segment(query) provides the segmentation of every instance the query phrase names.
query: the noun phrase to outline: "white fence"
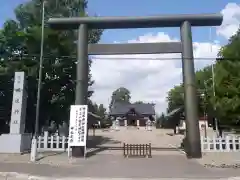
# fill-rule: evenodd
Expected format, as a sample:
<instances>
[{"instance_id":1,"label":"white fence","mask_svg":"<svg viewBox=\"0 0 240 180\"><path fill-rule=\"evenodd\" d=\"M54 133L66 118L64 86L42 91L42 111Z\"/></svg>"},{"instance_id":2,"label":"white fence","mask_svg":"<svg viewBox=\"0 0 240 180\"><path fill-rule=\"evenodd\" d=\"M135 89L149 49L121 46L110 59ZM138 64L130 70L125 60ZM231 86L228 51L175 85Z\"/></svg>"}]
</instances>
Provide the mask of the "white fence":
<instances>
[{"instance_id":1,"label":"white fence","mask_svg":"<svg viewBox=\"0 0 240 180\"><path fill-rule=\"evenodd\" d=\"M240 152L240 138L239 136L231 135L227 135L229 136L221 137L206 137L206 138L202 136L201 139L201 147L203 152ZM44 132L44 135L38 137L38 151L42 152L47 151L55 151L62 152L67 151L68 145L68 137L64 136L60 136L56 135L51 136L47 133L49 132Z\"/></svg>"},{"instance_id":2,"label":"white fence","mask_svg":"<svg viewBox=\"0 0 240 180\"><path fill-rule=\"evenodd\" d=\"M43 136L39 136L38 139L37 145L38 151L42 152L47 151L54 151L63 152L67 150L68 146L68 137L55 135L49 136L48 132L44 132L44 134Z\"/></svg>"},{"instance_id":3,"label":"white fence","mask_svg":"<svg viewBox=\"0 0 240 180\"><path fill-rule=\"evenodd\" d=\"M220 137L201 137L201 147L203 152L240 152L240 137L238 136L232 135L228 135L230 136Z\"/></svg>"}]
</instances>

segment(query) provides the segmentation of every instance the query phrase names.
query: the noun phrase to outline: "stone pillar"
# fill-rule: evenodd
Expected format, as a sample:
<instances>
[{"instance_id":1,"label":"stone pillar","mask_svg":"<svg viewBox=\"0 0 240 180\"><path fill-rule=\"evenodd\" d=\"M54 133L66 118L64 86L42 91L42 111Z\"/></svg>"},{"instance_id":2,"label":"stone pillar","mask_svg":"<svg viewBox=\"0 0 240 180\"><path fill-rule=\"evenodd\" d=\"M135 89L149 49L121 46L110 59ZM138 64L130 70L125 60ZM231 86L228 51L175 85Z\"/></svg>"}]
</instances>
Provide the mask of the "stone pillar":
<instances>
[{"instance_id":1,"label":"stone pillar","mask_svg":"<svg viewBox=\"0 0 240 180\"><path fill-rule=\"evenodd\" d=\"M196 90L194 65L193 50L192 38L191 25L188 21L182 22L181 29L182 52L183 73L184 91L185 106L186 126L187 129L186 132L187 147L186 152L188 157L191 158L200 158L202 157L200 135L198 117L198 107Z\"/></svg>"},{"instance_id":2,"label":"stone pillar","mask_svg":"<svg viewBox=\"0 0 240 180\"><path fill-rule=\"evenodd\" d=\"M11 119L10 126L10 134L23 134L25 131L25 120L26 114L27 96L27 90L25 76L24 72L15 72L14 87L12 105Z\"/></svg>"},{"instance_id":3,"label":"stone pillar","mask_svg":"<svg viewBox=\"0 0 240 180\"><path fill-rule=\"evenodd\" d=\"M119 122L119 118L117 118L115 122L115 129L116 131L120 130L119 126L120 126Z\"/></svg>"},{"instance_id":4,"label":"stone pillar","mask_svg":"<svg viewBox=\"0 0 240 180\"><path fill-rule=\"evenodd\" d=\"M88 63L88 29L86 24L81 24L79 27L78 33L78 37L77 56L77 68L76 83L75 102L76 105L87 105L88 85L88 70L89 72ZM85 152L84 151L84 147L72 147L72 156L75 157L84 157Z\"/></svg>"},{"instance_id":5,"label":"stone pillar","mask_svg":"<svg viewBox=\"0 0 240 180\"><path fill-rule=\"evenodd\" d=\"M125 118L124 122L124 126L127 127L127 120Z\"/></svg>"},{"instance_id":6,"label":"stone pillar","mask_svg":"<svg viewBox=\"0 0 240 180\"><path fill-rule=\"evenodd\" d=\"M148 119L146 122L146 129L147 131L151 131L152 130L151 125L151 121Z\"/></svg>"},{"instance_id":7,"label":"stone pillar","mask_svg":"<svg viewBox=\"0 0 240 180\"><path fill-rule=\"evenodd\" d=\"M137 121L137 127L141 126L140 125L140 123L138 119Z\"/></svg>"},{"instance_id":8,"label":"stone pillar","mask_svg":"<svg viewBox=\"0 0 240 180\"><path fill-rule=\"evenodd\" d=\"M26 114L27 98L27 88L26 84L25 73L23 72L15 72L14 83L13 93L12 108L10 126L10 134L2 134L0 137L0 153L20 153L31 149L31 134L25 134L25 118Z\"/></svg>"}]
</instances>

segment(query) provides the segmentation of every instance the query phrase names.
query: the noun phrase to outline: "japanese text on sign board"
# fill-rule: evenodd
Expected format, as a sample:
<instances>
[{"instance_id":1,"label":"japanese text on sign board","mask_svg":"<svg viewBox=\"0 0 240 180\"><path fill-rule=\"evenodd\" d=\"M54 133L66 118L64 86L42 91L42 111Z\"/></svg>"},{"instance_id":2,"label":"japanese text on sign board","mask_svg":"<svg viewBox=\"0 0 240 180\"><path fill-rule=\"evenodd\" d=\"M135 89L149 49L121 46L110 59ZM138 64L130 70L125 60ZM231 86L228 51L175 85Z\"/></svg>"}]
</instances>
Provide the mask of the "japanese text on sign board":
<instances>
[{"instance_id":1,"label":"japanese text on sign board","mask_svg":"<svg viewBox=\"0 0 240 180\"><path fill-rule=\"evenodd\" d=\"M85 119L86 121L85 112L84 113L85 109L79 108L79 109L76 113L76 118L77 126L75 126L79 129L77 129L78 135L78 142L84 142L85 128Z\"/></svg>"},{"instance_id":2,"label":"japanese text on sign board","mask_svg":"<svg viewBox=\"0 0 240 180\"><path fill-rule=\"evenodd\" d=\"M70 119L69 136L69 140L70 146L85 146L86 142L86 138L87 118L87 107L84 107L87 105L74 105L72 106L71 107Z\"/></svg>"},{"instance_id":3,"label":"japanese text on sign board","mask_svg":"<svg viewBox=\"0 0 240 180\"><path fill-rule=\"evenodd\" d=\"M17 115L18 116L20 112L19 108L16 108L17 106L18 107L17 105L15 108L15 106L14 105L15 109L12 110L14 115ZM17 87L20 83L21 85L21 76L17 75L19 76L16 76L16 83L18 84ZM15 93L21 93L21 88L18 87L14 89ZM20 103L20 99L18 98L13 97L15 98L14 101L15 104L19 104ZM14 124L18 124L19 122L19 120L13 120L12 123Z\"/></svg>"}]
</instances>

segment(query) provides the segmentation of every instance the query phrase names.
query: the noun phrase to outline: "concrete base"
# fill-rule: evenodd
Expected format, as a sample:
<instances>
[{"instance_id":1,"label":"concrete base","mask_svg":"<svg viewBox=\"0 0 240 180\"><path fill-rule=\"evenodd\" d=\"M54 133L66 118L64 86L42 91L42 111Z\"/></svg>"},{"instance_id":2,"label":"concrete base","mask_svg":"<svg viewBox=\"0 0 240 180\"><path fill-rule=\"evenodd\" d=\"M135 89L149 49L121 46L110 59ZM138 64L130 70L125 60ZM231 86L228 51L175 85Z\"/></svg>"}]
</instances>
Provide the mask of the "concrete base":
<instances>
[{"instance_id":1,"label":"concrete base","mask_svg":"<svg viewBox=\"0 0 240 180\"><path fill-rule=\"evenodd\" d=\"M148 131L152 131L152 127L151 126L147 126L146 129Z\"/></svg>"},{"instance_id":2,"label":"concrete base","mask_svg":"<svg viewBox=\"0 0 240 180\"><path fill-rule=\"evenodd\" d=\"M32 138L31 134L4 134L0 135L0 153L21 153L25 151L29 151L31 148L31 138Z\"/></svg>"},{"instance_id":3,"label":"concrete base","mask_svg":"<svg viewBox=\"0 0 240 180\"><path fill-rule=\"evenodd\" d=\"M81 157L85 157L85 151L84 147L77 146L73 146L72 149L72 157L78 158Z\"/></svg>"},{"instance_id":4,"label":"concrete base","mask_svg":"<svg viewBox=\"0 0 240 180\"><path fill-rule=\"evenodd\" d=\"M31 162L35 162L37 158L37 139L34 137L33 137L31 145L31 151L30 158Z\"/></svg>"}]
</instances>

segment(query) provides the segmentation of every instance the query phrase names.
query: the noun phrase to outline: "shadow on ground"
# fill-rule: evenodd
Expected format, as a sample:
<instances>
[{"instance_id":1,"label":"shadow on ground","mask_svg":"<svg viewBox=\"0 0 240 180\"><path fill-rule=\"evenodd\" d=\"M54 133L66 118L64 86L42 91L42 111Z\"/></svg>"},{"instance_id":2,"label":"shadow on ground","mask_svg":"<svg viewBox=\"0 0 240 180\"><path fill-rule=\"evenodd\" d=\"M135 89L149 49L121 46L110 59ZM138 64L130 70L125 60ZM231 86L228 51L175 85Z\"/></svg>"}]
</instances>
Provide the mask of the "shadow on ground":
<instances>
[{"instance_id":1,"label":"shadow on ground","mask_svg":"<svg viewBox=\"0 0 240 180\"><path fill-rule=\"evenodd\" d=\"M100 146L98 147L97 147L93 150L88 152L87 155L87 157L91 157L92 156L97 155L102 152L105 151L111 150L112 152L112 150L115 151L113 150L118 151L122 151L123 154L123 147L119 146L120 147L108 146ZM182 152L182 149L178 148L173 148L157 147L152 147L152 154L153 156L157 154L154 153L158 152L162 152L160 151L165 152L167 151L172 152L176 152L181 150Z\"/></svg>"},{"instance_id":2,"label":"shadow on ground","mask_svg":"<svg viewBox=\"0 0 240 180\"><path fill-rule=\"evenodd\" d=\"M108 137L100 136L89 136L89 137L87 141L87 148L95 148L97 146L104 144L120 144L123 142L116 140L112 139Z\"/></svg>"},{"instance_id":3,"label":"shadow on ground","mask_svg":"<svg viewBox=\"0 0 240 180\"><path fill-rule=\"evenodd\" d=\"M92 151L88 151L87 156L88 157L90 157L106 150L114 149L119 150L123 147L121 147L122 142L117 140L112 139L108 137L100 136L89 136L89 138L87 142L87 147L88 149L92 149ZM105 146L108 145L110 146Z\"/></svg>"},{"instance_id":4,"label":"shadow on ground","mask_svg":"<svg viewBox=\"0 0 240 180\"><path fill-rule=\"evenodd\" d=\"M123 154L123 142L106 137L102 136L90 136L90 137L87 143L88 152L87 153L87 157L90 157L98 154L104 151L122 151ZM175 147L156 147L152 146L152 150L153 156L155 152L168 151L172 151L170 152L182 150L181 148ZM114 152L111 153L115 154Z\"/></svg>"},{"instance_id":5,"label":"shadow on ground","mask_svg":"<svg viewBox=\"0 0 240 180\"><path fill-rule=\"evenodd\" d=\"M102 136L89 136L87 143L87 149L93 149L93 151L87 153L87 157L92 157L90 156L96 155L100 152L102 152L102 151L116 148L121 149L121 148L120 144L123 142L115 140L114 140L110 138ZM65 153L67 152L42 152L44 153L40 153L40 157L36 160L40 161L44 159L53 156L57 156ZM112 145L109 147L101 146L105 144L107 144ZM119 143L119 147L117 147L118 145ZM27 152L26 154L28 154ZM115 145L117 146L114 146Z\"/></svg>"},{"instance_id":6,"label":"shadow on ground","mask_svg":"<svg viewBox=\"0 0 240 180\"><path fill-rule=\"evenodd\" d=\"M52 156L56 156L67 153L65 152L47 152L43 154L41 154L41 156L37 158L37 161L40 161L44 159L45 158L47 158Z\"/></svg>"}]
</instances>

